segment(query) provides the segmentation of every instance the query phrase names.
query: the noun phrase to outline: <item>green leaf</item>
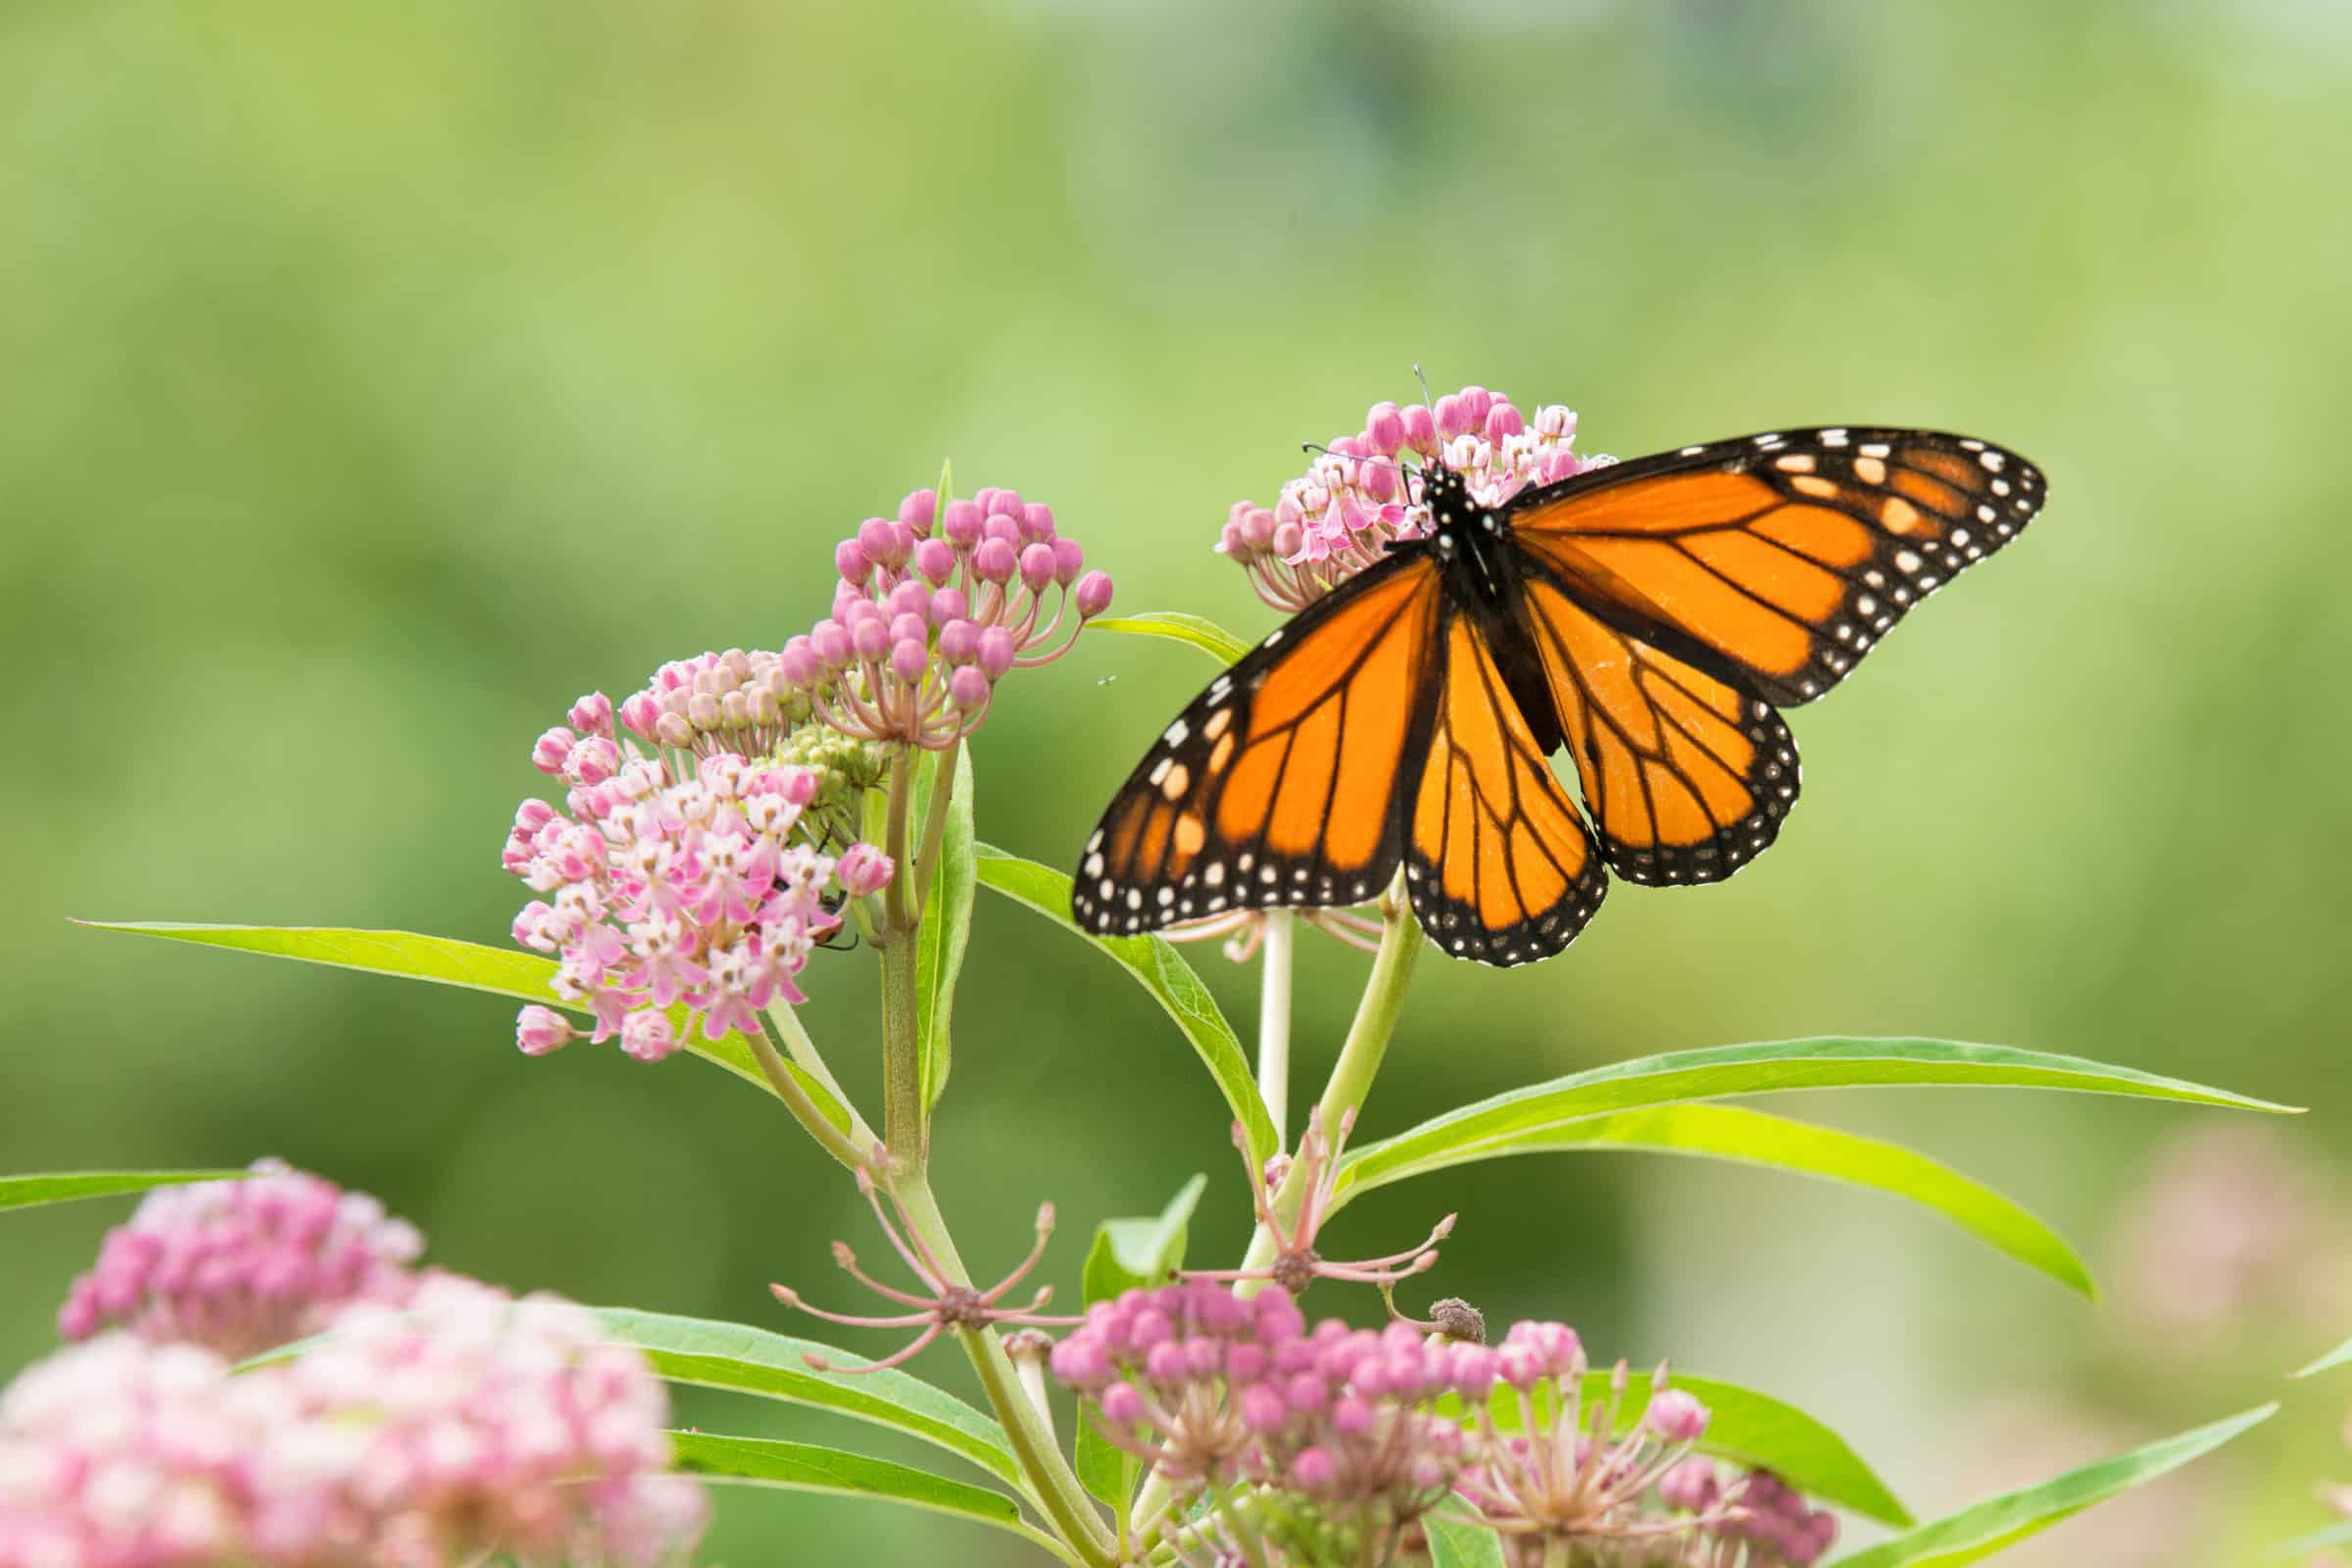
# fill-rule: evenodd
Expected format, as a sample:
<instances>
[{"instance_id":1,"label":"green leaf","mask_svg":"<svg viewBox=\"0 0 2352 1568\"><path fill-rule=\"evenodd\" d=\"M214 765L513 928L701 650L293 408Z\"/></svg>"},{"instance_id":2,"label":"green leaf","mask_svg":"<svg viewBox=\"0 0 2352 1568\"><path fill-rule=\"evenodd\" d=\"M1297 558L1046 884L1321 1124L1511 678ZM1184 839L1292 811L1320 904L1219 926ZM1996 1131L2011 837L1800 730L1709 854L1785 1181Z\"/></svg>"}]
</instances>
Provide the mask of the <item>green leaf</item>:
<instances>
[{"instance_id":1,"label":"green leaf","mask_svg":"<svg viewBox=\"0 0 2352 1568\"><path fill-rule=\"evenodd\" d=\"M242 1179L252 1173L243 1169L127 1172L88 1172L30 1174L0 1178L0 1210L5 1210L141 1192L159 1187L202 1181Z\"/></svg>"},{"instance_id":2,"label":"green leaf","mask_svg":"<svg viewBox=\"0 0 2352 1568\"><path fill-rule=\"evenodd\" d=\"M2294 1379L2309 1377L2333 1368L2352 1360L2352 1339L2347 1341L2290 1375Z\"/></svg>"},{"instance_id":3,"label":"green leaf","mask_svg":"<svg viewBox=\"0 0 2352 1568\"><path fill-rule=\"evenodd\" d=\"M2145 1483L2202 1455L2268 1418L2278 1407L2273 1404L2072 1471L2044 1483L1990 1498L1838 1560L1834 1568L1952 1568L1977 1561L2112 1496Z\"/></svg>"},{"instance_id":4,"label":"green leaf","mask_svg":"<svg viewBox=\"0 0 2352 1568\"><path fill-rule=\"evenodd\" d=\"M1091 944L1126 968L1174 1019L1211 1074L1235 1117L1243 1125L1251 1158L1261 1163L1276 1151L1276 1136L1239 1040L1204 984L1171 945L1158 936L1096 937L1080 930L1071 917L1070 879L1058 872L983 844L977 850L978 882L1029 907Z\"/></svg>"},{"instance_id":5,"label":"green leaf","mask_svg":"<svg viewBox=\"0 0 2352 1568\"><path fill-rule=\"evenodd\" d=\"M2299 1110L2221 1090L2072 1057L2000 1047L1917 1039L1859 1039L1838 1037L1704 1049L1634 1059L1505 1093L1453 1110L1348 1157L1356 1184L1372 1186L1450 1163L1453 1151L1595 1115L1656 1104L1803 1089L1912 1085L2034 1088L2140 1097L2278 1112Z\"/></svg>"},{"instance_id":6,"label":"green leaf","mask_svg":"<svg viewBox=\"0 0 2352 1568\"><path fill-rule=\"evenodd\" d=\"M968 940L974 898L974 786L970 746L958 746L939 859L925 897L916 956L918 1050L923 1110L926 1117L944 1090L951 1066L951 1017L956 988ZM936 799L940 754L926 752L917 783L928 811Z\"/></svg>"},{"instance_id":7,"label":"green leaf","mask_svg":"<svg viewBox=\"0 0 2352 1568\"><path fill-rule=\"evenodd\" d=\"M2323 1528L2315 1532L2270 1548L2268 1556L2280 1559L2303 1559L2339 1545L2352 1544L2352 1521L2343 1521Z\"/></svg>"},{"instance_id":8,"label":"green leaf","mask_svg":"<svg viewBox=\"0 0 2352 1568\"><path fill-rule=\"evenodd\" d=\"M1521 1153L1620 1149L1694 1155L1785 1170L1887 1193L1934 1209L1988 1245L2087 1297L2096 1297L2086 1266L2070 1246L2041 1220L2000 1193L1901 1146L1798 1122L1748 1108L1701 1103L1655 1106L1516 1130L1484 1140L1460 1143L1403 1165L1388 1165L1365 1177L1361 1165L1345 1165L1338 1184L1338 1204L1378 1186L1440 1168Z\"/></svg>"},{"instance_id":9,"label":"green leaf","mask_svg":"<svg viewBox=\"0 0 2352 1568\"><path fill-rule=\"evenodd\" d=\"M76 920L80 925L412 979L515 998L583 1015L591 1014L586 1004L562 1000L550 989L556 962L532 953L401 931L354 929ZM731 1031L717 1042L705 1041L699 1028L686 1028L687 1010L680 1004L669 1011L688 1050L772 1094L744 1036ZM848 1113L828 1089L794 1064L784 1063L830 1121L845 1132L851 1127Z\"/></svg>"},{"instance_id":10,"label":"green leaf","mask_svg":"<svg viewBox=\"0 0 2352 1568\"><path fill-rule=\"evenodd\" d=\"M1160 1285L1183 1263L1190 1217L1206 1186L1206 1176L1195 1175L1157 1216L1103 1221L1098 1229L1082 1271L1082 1296L1086 1305L1114 1298L1128 1289ZM1109 1505L1122 1519L1141 1473L1141 1459L1107 1441L1092 1404L1080 1401L1074 1468L1090 1494Z\"/></svg>"},{"instance_id":11,"label":"green leaf","mask_svg":"<svg viewBox=\"0 0 2352 1568\"><path fill-rule=\"evenodd\" d=\"M893 1502L979 1521L1043 1544L1061 1554L1041 1533L1022 1521L1016 1501L1003 1494L890 1461L808 1444L690 1432L671 1433L675 1470L709 1482L739 1483Z\"/></svg>"},{"instance_id":12,"label":"green leaf","mask_svg":"<svg viewBox=\"0 0 2352 1568\"><path fill-rule=\"evenodd\" d=\"M1425 1515L1422 1522L1427 1538L1431 1568L1507 1568L1501 1537L1494 1530L1460 1517L1442 1512Z\"/></svg>"},{"instance_id":13,"label":"green leaf","mask_svg":"<svg viewBox=\"0 0 2352 1568\"><path fill-rule=\"evenodd\" d=\"M1675 1371L1669 1384L1697 1397L1712 1413L1698 1449L1743 1465L1770 1469L1803 1493L1883 1523L1908 1527L1913 1518L1886 1485L1836 1432L1796 1407L1740 1385ZM1646 1408L1653 1374L1632 1373L1616 1413L1616 1433L1630 1432ZM1507 1386L1497 1386L1489 1407L1496 1426L1506 1432L1518 1432L1524 1420L1520 1396ZM1587 1414L1610 1397L1613 1368L1588 1372L1582 1393ZM1458 1410L1458 1400L1441 1399L1441 1409Z\"/></svg>"},{"instance_id":14,"label":"green leaf","mask_svg":"<svg viewBox=\"0 0 2352 1568\"><path fill-rule=\"evenodd\" d=\"M1250 652L1251 645L1201 616L1179 612L1143 612L1131 615L1101 617L1086 623L1092 629L1167 638L1192 645L1226 666L1231 664Z\"/></svg>"},{"instance_id":15,"label":"green leaf","mask_svg":"<svg viewBox=\"0 0 2352 1568\"><path fill-rule=\"evenodd\" d=\"M868 1366L868 1359L831 1347L738 1324L622 1308L596 1308L596 1313L612 1341L644 1350L659 1375L669 1381L767 1397L829 1410L903 1432L943 1448L1018 1487L1023 1483L1017 1462L1000 1423L956 1397L899 1370L818 1373L804 1360L811 1352L845 1369Z\"/></svg>"}]
</instances>

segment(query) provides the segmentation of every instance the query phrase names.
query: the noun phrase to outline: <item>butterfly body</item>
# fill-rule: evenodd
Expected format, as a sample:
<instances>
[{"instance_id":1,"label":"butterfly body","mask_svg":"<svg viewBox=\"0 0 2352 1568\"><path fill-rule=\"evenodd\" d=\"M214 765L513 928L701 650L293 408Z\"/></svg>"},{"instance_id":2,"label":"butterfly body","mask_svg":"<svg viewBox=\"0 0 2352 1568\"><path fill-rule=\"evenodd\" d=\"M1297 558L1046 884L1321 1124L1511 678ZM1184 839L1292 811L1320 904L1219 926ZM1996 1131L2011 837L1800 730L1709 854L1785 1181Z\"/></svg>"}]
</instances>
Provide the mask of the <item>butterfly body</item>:
<instances>
[{"instance_id":1,"label":"butterfly body","mask_svg":"<svg viewBox=\"0 0 2352 1568\"><path fill-rule=\"evenodd\" d=\"M1770 844L1798 792L1796 748L1776 708L1807 703L1838 681L1916 601L2013 536L2040 506L2041 475L2017 455L1970 438L1896 429L1829 427L1736 438L1603 467L1489 502L1435 460L1417 473L1427 528L1309 606L1209 685L1140 762L1084 849L1072 906L1082 926L1105 934L1137 932L1238 908L1354 904L1379 895L1401 865L1415 913L1435 942L1455 956L1511 965L1559 952L1598 907L1610 871L1638 883L1719 881ZM1550 770L1549 756L1565 746L1577 765L1582 811Z\"/></svg>"}]
</instances>

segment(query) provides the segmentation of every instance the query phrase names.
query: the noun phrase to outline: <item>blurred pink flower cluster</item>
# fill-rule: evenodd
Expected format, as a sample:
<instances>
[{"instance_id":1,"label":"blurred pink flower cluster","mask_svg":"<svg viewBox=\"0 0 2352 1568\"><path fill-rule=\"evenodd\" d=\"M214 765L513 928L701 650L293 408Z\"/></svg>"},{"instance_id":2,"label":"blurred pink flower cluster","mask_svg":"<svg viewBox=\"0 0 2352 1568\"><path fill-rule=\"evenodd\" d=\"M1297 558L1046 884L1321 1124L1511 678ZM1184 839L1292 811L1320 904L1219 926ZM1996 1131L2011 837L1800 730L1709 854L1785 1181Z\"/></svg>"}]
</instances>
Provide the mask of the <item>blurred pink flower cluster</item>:
<instances>
[{"instance_id":1,"label":"blurred pink flower cluster","mask_svg":"<svg viewBox=\"0 0 2352 1568\"><path fill-rule=\"evenodd\" d=\"M242 1202L215 1188L179 1204L149 1203L107 1240L108 1256L129 1258L122 1236L155 1238L161 1257L204 1260L187 1270L143 1266L114 1328L33 1365L0 1394L0 1568L453 1568L494 1557L575 1568L664 1568L691 1555L708 1519L700 1486L662 1471L668 1462L666 1393L637 1350L608 1344L592 1314L549 1296L520 1298L454 1273L405 1273L416 1236L368 1200L274 1165L248 1181ZM263 1321L327 1333L285 1359L235 1372L223 1346L249 1347Z\"/></svg>"},{"instance_id":2,"label":"blurred pink flower cluster","mask_svg":"<svg viewBox=\"0 0 2352 1568\"><path fill-rule=\"evenodd\" d=\"M527 800L518 810L502 858L508 869L538 894L514 922L516 942L562 958L552 984L557 996L592 1009L596 1042L618 1035L624 1052L648 1062L672 1054L685 1036L669 1009L682 1005L707 1039L759 1031L761 1007L806 1000L796 981L816 942L839 925L838 901L881 890L895 871L889 858L862 843L827 855L800 829L821 781L816 771L717 750L698 757L680 749L700 730L642 692L621 707L621 720L679 736L657 756L616 743L612 704L599 693L583 699L571 710L572 725L548 731L533 750L536 766L568 782L567 812L543 800ZM543 1054L581 1033L555 1008L533 1004L518 1014L517 1043L526 1054ZM728 654L668 690L694 690L698 674L733 671ZM674 663L655 683L688 668Z\"/></svg>"},{"instance_id":3,"label":"blurred pink flower cluster","mask_svg":"<svg viewBox=\"0 0 2352 1568\"><path fill-rule=\"evenodd\" d=\"M149 1192L127 1222L108 1233L95 1266L75 1281L57 1319L61 1337L78 1342L115 1327L155 1342L184 1342L235 1359L322 1329L337 1310L356 1300L404 1304L418 1284L412 1268L423 1248L415 1226L386 1214L379 1200L266 1158L244 1179L193 1183Z\"/></svg>"},{"instance_id":4,"label":"blurred pink flower cluster","mask_svg":"<svg viewBox=\"0 0 2352 1568\"><path fill-rule=\"evenodd\" d=\"M1215 547L1244 566L1261 598L1279 610L1296 612L1380 559L1389 541L1421 537L1429 523L1417 469L1402 462L1407 453L1423 464L1436 462L1462 473L1475 500L1496 506L1526 486L1550 484L1614 460L1604 456L1581 457L1573 451L1576 413L1559 405L1540 406L1530 419L1502 394L1473 385L1424 406L1373 405L1359 433L1333 438L1301 476L1286 483L1272 509L1245 501L1234 504Z\"/></svg>"}]
</instances>

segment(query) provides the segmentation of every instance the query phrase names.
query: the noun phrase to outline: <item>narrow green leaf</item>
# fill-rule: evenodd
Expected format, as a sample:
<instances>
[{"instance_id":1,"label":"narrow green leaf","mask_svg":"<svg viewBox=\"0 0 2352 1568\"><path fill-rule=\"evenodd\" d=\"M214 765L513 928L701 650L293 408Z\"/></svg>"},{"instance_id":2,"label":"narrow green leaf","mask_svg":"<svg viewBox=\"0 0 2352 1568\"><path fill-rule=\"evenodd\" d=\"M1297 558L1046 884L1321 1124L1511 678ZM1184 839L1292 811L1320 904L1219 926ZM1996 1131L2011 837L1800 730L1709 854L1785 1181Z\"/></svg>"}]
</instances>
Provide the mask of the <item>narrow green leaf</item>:
<instances>
[{"instance_id":1,"label":"narrow green leaf","mask_svg":"<svg viewBox=\"0 0 2352 1568\"><path fill-rule=\"evenodd\" d=\"M1250 652L1251 645L1201 616L1179 612L1142 612L1131 615L1101 617L1086 623L1092 629L1167 638L1192 645L1228 666Z\"/></svg>"},{"instance_id":2,"label":"narrow green leaf","mask_svg":"<svg viewBox=\"0 0 2352 1568\"><path fill-rule=\"evenodd\" d=\"M1794 1406L1740 1385L1677 1372L1672 1373L1669 1386L1690 1393L1712 1412L1699 1450L1740 1464L1770 1469L1805 1494L1885 1524L1910 1526L1913 1518L1886 1485L1834 1430ZM1616 1432L1630 1431L1646 1408L1652 1374L1633 1373L1616 1413ZM1506 1386L1498 1386L1490 1403L1490 1415L1503 1432L1518 1432L1525 1417L1519 1396ZM1597 1369L1587 1374L1582 1396L1588 1412L1609 1398L1613 1369ZM1449 1413L1460 1406L1450 1396L1439 1402Z\"/></svg>"},{"instance_id":3,"label":"narrow green leaf","mask_svg":"<svg viewBox=\"0 0 2352 1568\"><path fill-rule=\"evenodd\" d=\"M1393 1138L1360 1150L1349 1159L1359 1184L1385 1182L1433 1158L1442 1165L1449 1151L1593 1115L1650 1105L1803 1089L1915 1085L2031 1088L2139 1097L2278 1112L2299 1110L2221 1090L2073 1057L2000 1047L1917 1039L1832 1038L1704 1049L1634 1059L1509 1092L1449 1111Z\"/></svg>"},{"instance_id":4,"label":"narrow green leaf","mask_svg":"<svg viewBox=\"0 0 2352 1568\"><path fill-rule=\"evenodd\" d=\"M2220 1446L2272 1415L2278 1406L2273 1404L2067 1473L2038 1485L1996 1496L1839 1559L1833 1568L1954 1568L1983 1559L2020 1540L2047 1528L2090 1506L2164 1474Z\"/></svg>"},{"instance_id":5,"label":"narrow green leaf","mask_svg":"<svg viewBox=\"0 0 2352 1568\"><path fill-rule=\"evenodd\" d=\"M242 1169L212 1170L51 1173L0 1177L0 1210L5 1210L141 1192L159 1187L202 1181L240 1179L252 1173Z\"/></svg>"},{"instance_id":6,"label":"narrow green leaf","mask_svg":"<svg viewBox=\"0 0 2352 1568\"><path fill-rule=\"evenodd\" d=\"M1425 1515L1422 1522L1427 1538L1431 1568L1507 1568L1501 1538L1494 1529L1442 1512Z\"/></svg>"},{"instance_id":7,"label":"narrow green leaf","mask_svg":"<svg viewBox=\"0 0 2352 1568\"><path fill-rule=\"evenodd\" d=\"M1206 1187L1206 1176L1195 1175L1157 1216L1105 1220L1099 1226L1082 1272L1082 1295L1085 1305L1114 1298L1128 1289L1160 1285L1183 1263L1190 1217ZM1123 1517L1140 1476L1141 1460L1105 1439L1092 1404L1080 1402L1074 1465L1088 1492Z\"/></svg>"},{"instance_id":8,"label":"narrow green leaf","mask_svg":"<svg viewBox=\"0 0 2352 1568\"><path fill-rule=\"evenodd\" d=\"M1496 1137L1441 1148L1407 1164L1382 1166L1378 1175L1361 1177L1361 1164L1345 1164L1337 1187L1339 1204L1365 1191L1432 1170L1522 1153L1618 1149L1693 1155L1784 1170L1885 1192L1931 1208L2002 1252L2089 1298L2096 1294L2086 1266L2067 1243L2040 1219L1998 1192L1903 1147L1740 1107L1696 1102L1648 1107L1515 1130Z\"/></svg>"},{"instance_id":9,"label":"narrow green leaf","mask_svg":"<svg viewBox=\"0 0 2352 1568\"><path fill-rule=\"evenodd\" d=\"M977 850L978 882L1029 907L1102 951L1127 969L1175 1020L1210 1073L1235 1117L1244 1127L1251 1157L1261 1163L1276 1151L1276 1136L1239 1040L1204 984L1171 945L1156 935L1100 938L1081 931L1071 917L1070 879L1061 873L983 844Z\"/></svg>"},{"instance_id":10,"label":"narrow green leaf","mask_svg":"<svg viewBox=\"0 0 2352 1568\"><path fill-rule=\"evenodd\" d=\"M2352 1544L2352 1521L2342 1521L2270 1548L2267 1555L2278 1559L2301 1560L2337 1546Z\"/></svg>"},{"instance_id":11,"label":"narrow green leaf","mask_svg":"<svg viewBox=\"0 0 2352 1568\"><path fill-rule=\"evenodd\" d=\"M553 960L532 953L393 930L75 920L85 927L148 936L427 982L511 997L587 1016L589 1007L555 996L550 984L557 966ZM687 1028L687 1008L672 1007L669 1014L688 1050L771 1094L747 1041L732 1031L714 1043L704 1039L699 1027ZM831 1122L846 1132L851 1124L846 1110L822 1084L789 1061L785 1065Z\"/></svg>"},{"instance_id":12,"label":"narrow green leaf","mask_svg":"<svg viewBox=\"0 0 2352 1568\"><path fill-rule=\"evenodd\" d=\"M2309 1377L2333 1368L2352 1360L2352 1340L2348 1340L2290 1375L2294 1379Z\"/></svg>"},{"instance_id":13,"label":"narrow green leaf","mask_svg":"<svg viewBox=\"0 0 2352 1568\"><path fill-rule=\"evenodd\" d=\"M1022 1521L1016 1501L1003 1494L898 1463L818 1446L778 1440L723 1436L697 1432L672 1432L674 1469L708 1482L740 1483L882 1500L949 1514L989 1524L1034 1541L1043 1537Z\"/></svg>"},{"instance_id":14,"label":"narrow green leaf","mask_svg":"<svg viewBox=\"0 0 2352 1568\"><path fill-rule=\"evenodd\" d=\"M842 1368L867 1367L868 1359L831 1347L739 1324L621 1308L596 1308L610 1339L645 1351L659 1375L670 1381L767 1397L829 1410L903 1432L948 1450L1018 1487L1022 1484L1018 1465L1000 1423L956 1397L899 1370L818 1373L804 1360L811 1352Z\"/></svg>"},{"instance_id":15,"label":"narrow green leaf","mask_svg":"<svg viewBox=\"0 0 2352 1568\"><path fill-rule=\"evenodd\" d=\"M944 1090L951 1066L951 1016L956 983L967 945L974 899L974 785L970 746L958 746L939 859L925 897L916 956L918 1043L923 1110L927 1116ZM939 754L926 752L918 783L926 803L925 815L935 806L939 769Z\"/></svg>"}]
</instances>

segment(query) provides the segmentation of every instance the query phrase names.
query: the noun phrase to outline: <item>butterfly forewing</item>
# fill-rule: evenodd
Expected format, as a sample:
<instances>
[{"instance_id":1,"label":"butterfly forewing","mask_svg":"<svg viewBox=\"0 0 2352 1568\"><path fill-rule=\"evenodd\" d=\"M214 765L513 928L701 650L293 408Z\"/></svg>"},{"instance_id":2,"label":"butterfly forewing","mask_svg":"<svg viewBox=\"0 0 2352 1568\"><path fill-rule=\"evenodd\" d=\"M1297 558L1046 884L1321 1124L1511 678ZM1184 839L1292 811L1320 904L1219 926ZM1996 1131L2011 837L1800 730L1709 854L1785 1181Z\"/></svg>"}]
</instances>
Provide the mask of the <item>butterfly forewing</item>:
<instances>
[{"instance_id":1,"label":"butterfly forewing","mask_svg":"<svg viewBox=\"0 0 2352 1568\"><path fill-rule=\"evenodd\" d=\"M1595 616L1784 708L1811 701L1836 684L1922 598L2015 536L2037 512L2046 493L2039 469L2013 452L1972 438L1896 428L1826 427L1735 438L1598 469L1514 499L1504 514L1515 540Z\"/></svg>"},{"instance_id":2,"label":"butterfly forewing","mask_svg":"<svg viewBox=\"0 0 2352 1568\"><path fill-rule=\"evenodd\" d=\"M1379 896L1399 862L1405 803L1421 766L1436 699L1435 668L1442 597L1437 570L1426 555L1407 555L1377 565L1310 607L1212 682L1166 729L1122 788L1085 847L1072 896L1080 925L1099 934L1128 934L1238 908L1292 905L1344 906Z\"/></svg>"}]
</instances>

